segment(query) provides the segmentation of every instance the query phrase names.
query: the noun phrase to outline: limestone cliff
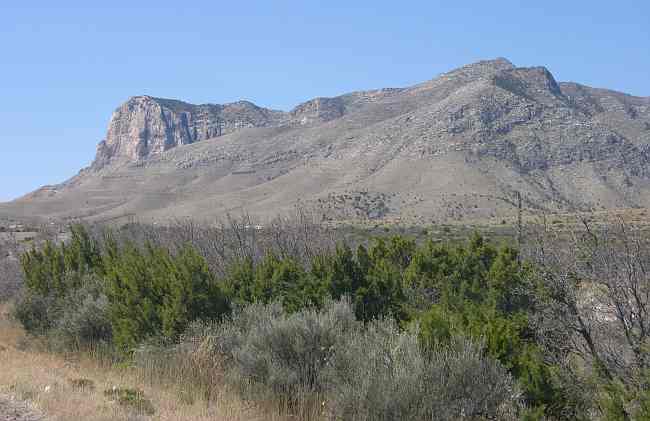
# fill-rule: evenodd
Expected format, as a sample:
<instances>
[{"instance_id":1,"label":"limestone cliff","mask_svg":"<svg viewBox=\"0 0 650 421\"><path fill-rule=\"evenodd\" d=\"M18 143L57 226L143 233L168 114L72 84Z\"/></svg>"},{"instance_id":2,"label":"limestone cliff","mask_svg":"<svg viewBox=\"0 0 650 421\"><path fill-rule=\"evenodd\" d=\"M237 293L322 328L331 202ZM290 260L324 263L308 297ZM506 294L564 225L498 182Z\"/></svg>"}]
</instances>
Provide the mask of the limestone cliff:
<instances>
[{"instance_id":1,"label":"limestone cliff","mask_svg":"<svg viewBox=\"0 0 650 421\"><path fill-rule=\"evenodd\" d=\"M96 158L92 166L93 169L100 169L112 163L132 162L158 154L175 147L223 135L245 127L264 127L280 124L283 119L283 113L258 107L250 102L242 101L223 105L215 104L194 105L179 101L145 96L137 96L131 98L117 109L111 117L106 138L98 146Z\"/></svg>"}]
</instances>

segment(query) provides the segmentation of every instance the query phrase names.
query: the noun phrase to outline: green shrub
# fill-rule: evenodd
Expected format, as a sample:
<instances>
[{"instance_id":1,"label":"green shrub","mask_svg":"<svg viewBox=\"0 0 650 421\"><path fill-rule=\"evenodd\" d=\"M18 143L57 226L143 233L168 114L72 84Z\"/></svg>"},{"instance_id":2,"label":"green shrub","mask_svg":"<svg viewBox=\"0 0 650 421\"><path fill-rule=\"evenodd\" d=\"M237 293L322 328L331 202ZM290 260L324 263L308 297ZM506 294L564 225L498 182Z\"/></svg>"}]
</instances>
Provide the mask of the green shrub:
<instances>
[{"instance_id":1,"label":"green shrub","mask_svg":"<svg viewBox=\"0 0 650 421\"><path fill-rule=\"evenodd\" d=\"M311 273L317 278L322 280L324 284L329 288L329 294L332 298L337 300L345 296L352 296L361 286L364 282L364 276L352 250L346 244L339 244L332 255L325 254L316 256L312 261Z\"/></svg>"},{"instance_id":2,"label":"green shrub","mask_svg":"<svg viewBox=\"0 0 650 421\"><path fill-rule=\"evenodd\" d=\"M120 247L109 232L106 236L102 249L83 226L73 226L71 240L58 246L48 241L40 250L33 249L22 256L21 261L25 277L26 292L17 304L15 314L29 332L48 335L52 342L66 349L84 347L95 344L106 344L112 341L123 354L133 349L145 338L159 336L174 340L193 320L218 318L229 311L229 304L203 258L191 246L181 247L173 255L166 249L149 245L139 248L129 242Z\"/></svg>"},{"instance_id":3,"label":"green shrub","mask_svg":"<svg viewBox=\"0 0 650 421\"><path fill-rule=\"evenodd\" d=\"M191 321L202 319L206 320L219 318L229 311L229 305L219 286L208 269L204 259L188 246L173 256L165 249L148 245L143 251L132 245L127 245L121 250L113 248L106 254L106 273L105 278L113 336L116 346L124 352L132 350L144 339L159 335L169 339L175 339L187 326Z\"/></svg>"},{"instance_id":4,"label":"green shrub","mask_svg":"<svg viewBox=\"0 0 650 421\"><path fill-rule=\"evenodd\" d=\"M22 296L17 300L14 311L14 315L30 333L43 335L51 331L58 331L53 337L64 342L80 344L109 336L105 322L105 313L106 305L99 276L103 271L103 264L98 245L82 225L72 225L71 230L71 237L68 242L56 245L48 240L39 251L35 248L22 254L20 261L25 282L25 290Z\"/></svg>"},{"instance_id":5,"label":"green shrub","mask_svg":"<svg viewBox=\"0 0 650 421\"><path fill-rule=\"evenodd\" d=\"M234 262L221 282L224 289L235 302L242 304L254 302L266 303L280 301L286 310L293 312L313 306L321 307L328 298L338 299L344 296L349 296L355 304L355 311L358 318L367 321L381 316L391 315L400 319L404 317L404 297L401 278L402 273L409 264L416 246L414 241L397 236L386 239L376 239L368 250L360 245L355 255L350 248L342 244L338 246L333 253L316 255L311 260L311 268L306 268L292 257L280 257L273 253L267 253L261 261L255 264L250 257Z\"/></svg>"},{"instance_id":6,"label":"green shrub","mask_svg":"<svg viewBox=\"0 0 650 421\"><path fill-rule=\"evenodd\" d=\"M363 286L355 291L354 298L356 313L361 320L368 321L379 317L388 316L393 316L399 319L403 318L402 310L402 306L404 302L404 295L401 280L401 276L397 267L386 258L382 257L376 257L380 260L373 261L365 277Z\"/></svg>"},{"instance_id":7,"label":"green shrub","mask_svg":"<svg viewBox=\"0 0 650 421\"><path fill-rule=\"evenodd\" d=\"M36 293L46 296L62 297L82 286L83 279L87 274L103 272L103 263L98 245L82 225L72 225L71 230L71 239L66 243L62 243L58 246L48 240L40 250L33 248L22 255L21 260L26 286L30 292Z\"/></svg>"},{"instance_id":8,"label":"green shrub","mask_svg":"<svg viewBox=\"0 0 650 421\"><path fill-rule=\"evenodd\" d=\"M273 254L267 254L255 270L255 277L253 281L252 302L268 303L280 300L287 311L294 312L314 305L321 306L328 294L325 284L318 278L306 271L304 267L291 257L279 258Z\"/></svg>"},{"instance_id":9,"label":"green shrub","mask_svg":"<svg viewBox=\"0 0 650 421\"><path fill-rule=\"evenodd\" d=\"M535 341L534 334L528 319L535 287L531 282L530 268L519 264L516 251L507 247L497 249L476 235L466 248L451 249L445 246L429 245L417 254L407 272L406 279L408 283L420 286L430 286L439 291L439 298L420 317L420 340L424 346L430 348L447 343L453 336L467 336L477 340L484 340L487 353L502 363L521 384L527 405L545 408L547 414L559 415L564 412L569 399L554 375L554 368L544 360L544 356Z\"/></svg>"},{"instance_id":10,"label":"green shrub","mask_svg":"<svg viewBox=\"0 0 650 421\"><path fill-rule=\"evenodd\" d=\"M224 278L220 281L225 294L235 303L241 305L255 301L255 294L254 290L255 278L255 266L252 258L246 257L232 262L227 269Z\"/></svg>"}]
</instances>

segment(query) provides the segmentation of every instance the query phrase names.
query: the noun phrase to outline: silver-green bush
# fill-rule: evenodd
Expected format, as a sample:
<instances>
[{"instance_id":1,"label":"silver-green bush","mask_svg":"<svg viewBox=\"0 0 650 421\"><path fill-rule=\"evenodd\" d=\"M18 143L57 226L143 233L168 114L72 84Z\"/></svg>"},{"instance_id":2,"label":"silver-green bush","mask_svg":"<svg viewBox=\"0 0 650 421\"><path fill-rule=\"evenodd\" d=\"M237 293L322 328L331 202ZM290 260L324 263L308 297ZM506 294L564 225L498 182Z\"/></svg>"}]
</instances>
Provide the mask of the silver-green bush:
<instances>
[{"instance_id":1,"label":"silver-green bush","mask_svg":"<svg viewBox=\"0 0 650 421\"><path fill-rule=\"evenodd\" d=\"M32 334L44 334L54 326L55 321L60 314L60 308L54 298L35 293L24 291L17 297L12 313L13 317L20 322L27 331Z\"/></svg>"},{"instance_id":2,"label":"silver-green bush","mask_svg":"<svg viewBox=\"0 0 650 421\"><path fill-rule=\"evenodd\" d=\"M322 393L326 387L325 370L336 350L342 347L352 331L356 331L357 324L352 307L346 302L332 302L322 311L310 309L292 314L286 314L279 303L264 306L256 304L248 306L234 314L230 322L221 324L216 330L216 349L229 371L229 377L244 391L267 394L287 400L308 395Z\"/></svg>"},{"instance_id":3,"label":"silver-green bush","mask_svg":"<svg viewBox=\"0 0 650 421\"><path fill-rule=\"evenodd\" d=\"M18 257L20 247L18 242L13 234L6 234L4 235L0 233L0 303L14 298L22 288L23 284L22 274L20 264Z\"/></svg>"},{"instance_id":4,"label":"silver-green bush","mask_svg":"<svg viewBox=\"0 0 650 421\"><path fill-rule=\"evenodd\" d=\"M94 275L86 275L81 288L72 292L68 296L58 297L51 295L44 295L37 292L25 291L16 301L13 312L14 317L21 322L29 333L47 336L48 344L56 350L75 350L92 348L108 344L111 339L111 327L109 313L108 301L102 290L101 280Z\"/></svg>"},{"instance_id":5,"label":"silver-green bush","mask_svg":"<svg viewBox=\"0 0 650 421\"><path fill-rule=\"evenodd\" d=\"M328 407L331 419L342 420L414 420L499 419L515 418L519 397L514 381L500 364L484 355L483 347L463 338L456 338L451 346L441 347L428 355L424 354L419 347L416 334L412 332L401 332L391 320L374 321L363 331L348 341L345 347L337 352L329 368L331 377Z\"/></svg>"},{"instance_id":6,"label":"silver-green bush","mask_svg":"<svg viewBox=\"0 0 650 421\"><path fill-rule=\"evenodd\" d=\"M63 310L61 318L56 321L54 330L50 333L52 337L56 337L66 349L77 349L89 347L95 347L100 345L109 343L111 339L111 325L108 311L109 307L107 297L100 293L96 294L92 292L80 291L80 293L69 299L70 306Z\"/></svg>"},{"instance_id":7,"label":"silver-green bush","mask_svg":"<svg viewBox=\"0 0 650 421\"><path fill-rule=\"evenodd\" d=\"M214 326L195 324L175 351L185 356L178 360L192 361L204 371L223 370L228 381L247 397L259 400L275 401L286 410L325 416L333 420L348 420L493 419L515 419L519 405L519 393L513 379L499 363L486 356L482 346L465 339L455 339L450 346L439 348L430 353L424 353L418 343L417 332L402 332L392 320L377 320L366 325L355 320L352 306L346 300L327 304L322 311L310 309L287 315L280 304L261 305L254 304L235 311L230 319ZM312 407L305 412L305 405Z\"/></svg>"},{"instance_id":8,"label":"silver-green bush","mask_svg":"<svg viewBox=\"0 0 650 421\"><path fill-rule=\"evenodd\" d=\"M1 255L2 252L0 247L0 303L14 298L18 294L22 287L23 281L19 262L15 259Z\"/></svg>"}]
</instances>

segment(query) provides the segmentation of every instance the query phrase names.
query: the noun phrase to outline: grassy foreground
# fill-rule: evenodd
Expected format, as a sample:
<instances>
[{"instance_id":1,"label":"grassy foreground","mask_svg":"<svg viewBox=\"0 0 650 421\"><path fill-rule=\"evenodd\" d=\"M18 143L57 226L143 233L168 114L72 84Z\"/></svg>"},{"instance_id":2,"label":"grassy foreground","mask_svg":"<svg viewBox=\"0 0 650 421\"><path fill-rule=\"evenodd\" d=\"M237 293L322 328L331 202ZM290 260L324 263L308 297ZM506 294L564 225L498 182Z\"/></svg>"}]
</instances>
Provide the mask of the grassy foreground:
<instances>
[{"instance_id":1,"label":"grassy foreground","mask_svg":"<svg viewBox=\"0 0 650 421\"><path fill-rule=\"evenodd\" d=\"M102 363L90 355L64 355L45 352L34 338L29 338L20 325L9 319L9 304L0 304L0 393L31 403L51 420L144 420L148 419L167 420L282 420L282 417L251 406L225 390L216 390L209 404L202 396L188 396L183 392L182 385L154 383L137 369ZM115 389L141 390L155 412L149 415L137 408L121 405L115 395L104 393Z\"/></svg>"}]
</instances>

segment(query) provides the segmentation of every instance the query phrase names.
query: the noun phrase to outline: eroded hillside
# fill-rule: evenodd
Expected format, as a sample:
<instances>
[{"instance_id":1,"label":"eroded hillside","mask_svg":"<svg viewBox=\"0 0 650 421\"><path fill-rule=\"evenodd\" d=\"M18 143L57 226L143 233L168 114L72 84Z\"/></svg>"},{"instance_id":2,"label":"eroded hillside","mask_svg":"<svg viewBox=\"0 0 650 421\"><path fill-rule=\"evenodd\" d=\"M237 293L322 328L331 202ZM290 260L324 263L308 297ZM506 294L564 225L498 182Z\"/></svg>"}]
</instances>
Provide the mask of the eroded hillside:
<instances>
[{"instance_id":1,"label":"eroded hillside","mask_svg":"<svg viewBox=\"0 0 650 421\"><path fill-rule=\"evenodd\" d=\"M500 217L514 213L514 197L521 192L526 209L572 211L650 206L649 146L650 142L650 99L569 83L558 83L545 67L517 68L505 59L477 62L408 88L357 92L336 97L313 99L288 112L265 109L244 101L223 105L197 105L149 97L133 97L115 111L93 164L63 185L45 187L12 203L0 205L0 214L23 216L164 219L186 216L205 218L245 211L263 218L288 210L297 203L315 210L326 220L375 219L405 219L417 222Z\"/></svg>"}]
</instances>

